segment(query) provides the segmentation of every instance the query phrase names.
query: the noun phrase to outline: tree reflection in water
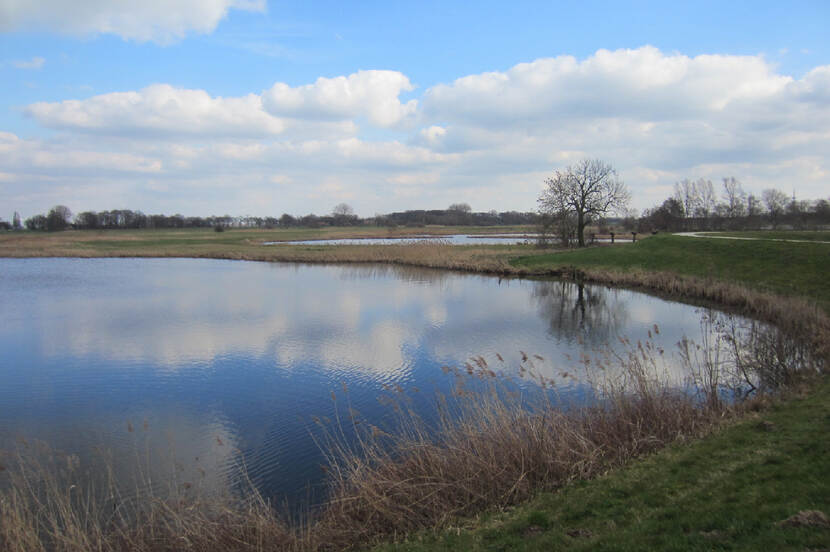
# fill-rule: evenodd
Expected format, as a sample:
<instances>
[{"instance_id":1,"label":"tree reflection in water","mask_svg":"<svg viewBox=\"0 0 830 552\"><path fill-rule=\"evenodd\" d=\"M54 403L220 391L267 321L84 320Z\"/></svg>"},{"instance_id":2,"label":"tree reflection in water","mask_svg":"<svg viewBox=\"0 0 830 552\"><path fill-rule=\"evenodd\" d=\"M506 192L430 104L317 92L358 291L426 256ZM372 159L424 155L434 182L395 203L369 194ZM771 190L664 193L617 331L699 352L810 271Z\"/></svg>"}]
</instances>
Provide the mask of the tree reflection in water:
<instances>
[{"instance_id":1,"label":"tree reflection in water","mask_svg":"<svg viewBox=\"0 0 830 552\"><path fill-rule=\"evenodd\" d=\"M532 290L532 295L541 316L548 321L550 335L558 340L570 343L578 341L590 348L599 347L614 340L619 336L618 329L626 327L629 316L625 301L619 298L615 290L594 285L586 286L580 282L558 281L539 282Z\"/></svg>"}]
</instances>

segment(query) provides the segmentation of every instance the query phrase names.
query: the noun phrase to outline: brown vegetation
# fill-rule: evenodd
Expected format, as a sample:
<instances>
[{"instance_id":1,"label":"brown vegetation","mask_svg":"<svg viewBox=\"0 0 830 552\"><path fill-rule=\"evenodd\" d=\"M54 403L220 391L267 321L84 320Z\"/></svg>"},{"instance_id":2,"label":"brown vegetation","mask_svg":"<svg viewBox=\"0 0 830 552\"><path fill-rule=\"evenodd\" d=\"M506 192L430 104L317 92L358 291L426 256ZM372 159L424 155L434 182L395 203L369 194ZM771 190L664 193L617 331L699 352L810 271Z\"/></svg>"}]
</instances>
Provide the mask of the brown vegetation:
<instances>
[{"instance_id":1,"label":"brown vegetation","mask_svg":"<svg viewBox=\"0 0 830 552\"><path fill-rule=\"evenodd\" d=\"M438 422L429 425L408 409L401 390L394 404L402 414L400 425L390 432L361 422L357 414L323 425L328 437L322 444L328 452L329 499L302 524L288 524L247 484L238 495L212 496L187 486L173 486L167 496L159 497L148 488L126 497L110 476L103 486L83 485L75 458L52 458L43 464L20 452L5 463L5 487L0 496L0 547L5 550L335 550L365 546L415 530L445 526L461 517L520 502L543 490L555 489L574 480L590 478L675 441L702 435L749 402L729 406L718 395L728 385L744 386L742 363L753 360L753 382L763 381L765 370L776 374L781 361L792 371L796 357L778 358L769 351L777 346L764 329L745 336L722 326L716 343L708 344L719 355L686 355L686 370L699 385L701 397L680 392L666 377L661 352L649 342L630 344L628 352L585 361L596 403L563 411L551 399L555 381L534 374L533 356L524 355L515 377L534 380L530 385L504 375L502 364L492 367L480 356L459 370L445 368L457 378L453 394L438 401ZM821 360L805 355L801 375L822 366ZM344 437L355 430L358 440Z\"/></svg>"}]
</instances>

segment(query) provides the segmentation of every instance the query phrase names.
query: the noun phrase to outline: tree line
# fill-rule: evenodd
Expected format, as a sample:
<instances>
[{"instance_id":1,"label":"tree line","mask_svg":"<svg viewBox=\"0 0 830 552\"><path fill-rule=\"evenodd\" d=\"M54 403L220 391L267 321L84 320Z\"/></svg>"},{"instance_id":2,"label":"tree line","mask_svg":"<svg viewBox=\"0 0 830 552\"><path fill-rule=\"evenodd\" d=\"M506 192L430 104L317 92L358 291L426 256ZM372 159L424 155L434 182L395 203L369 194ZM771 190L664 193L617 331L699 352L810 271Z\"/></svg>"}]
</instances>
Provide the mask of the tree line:
<instances>
[{"instance_id":1,"label":"tree line","mask_svg":"<svg viewBox=\"0 0 830 552\"><path fill-rule=\"evenodd\" d=\"M540 217L540 244L555 239L565 245L586 245L585 232L588 225L595 226L601 235L610 233L613 227L635 232L774 229L784 226L794 229L817 229L830 224L830 201L825 199L811 200L798 200L775 188L764 189L760 196L744 191L741 182L733 177L724 177L718 189L711 180L701 179L695 180L685 179L675 184L673 195L654 208L645 210L639 218L628 210L629 191L610 164L598 159L583 159L545 179L545 186L538 199ZM616 219L608 218L612 214L622 215Z\"/></svg>"},{"instance_id":2,"label":"tree line","mask_svg":"<svg viewBox=\"0 0 830 552\"><path fill-rule=\"evenodd\" d=\"M386 214L377 214L372 217L362 218L355 214L351 206L342 202L335 207L330 214L322 215L310 214L298 217L284 212L280 217L268 216L211 216L205 217L156 214L148 215L138 210L122 209L99 211L85 211L75 214L66 205L57 205L44 214L37 214L21 222L20 215L15 211L11 224L0 219L0 229L42 231L124 229L165 229L188 228L278 228L297 227L318 228L328 226L364 226L368 225L392 227L400 226L449 225L475 225L482 226L536 224L539 214L531 212L473 212L468 204L458 203L442 210L411 210Z\"/></svg>"},{"instance_id":3,"label":"tree line","mask_svg":"<svg viewBox=\"0 0 830 552\"><path fill-rule=\"evenodd\" d=\"M612 166L600 160L584 159L545 180L545 187L538 199L539 207L537 212L498 211L474 212L467 203L455 203L443 210L409 210L360 218L346 202L336 205L330 214L295 216L284 212L280 217L231 216L187 217L180 215L149 215L133 210L86 211L73 215L69 207L57 205L44 214L35 215L22 222L19 213L15 212L11 223L0 220L0 229L45 231L110 229L231 228L271 228L375 225L383 227L439 225L460 226L537 225L543 235L555 236L566 244L585 245L585 227L596 224L602 234L613 225L637 232L673 231L734 230L772 228L813 229L830 224L830 203L827 199L799 200L775 188L764 189L760 195L745 192L740 181L733 177L724 177L718 187L706 179L684 179L674 184L674 193L659 205L644 211L639 217L627 209L630 194Z\"/></svg>"},{"instance_id":4,"label":"tree line","mask_svg":"<svg viewBox=\"0 0 830 552\"><path fill-rule=\"evenodd\" d=\"M639 220L640 230L688 231L774 229L781 227L796 229L815 229L830 223L830 202L826 199L797 199L794 193L790 196L778 189L770 188L763 190L760 195L745 192L740 181L733 177L725 177L717 188L711 180L701 179L695 180L685 179L675 184L673 195L654 208L645 210Z\"/></svg>"}]
</instances>

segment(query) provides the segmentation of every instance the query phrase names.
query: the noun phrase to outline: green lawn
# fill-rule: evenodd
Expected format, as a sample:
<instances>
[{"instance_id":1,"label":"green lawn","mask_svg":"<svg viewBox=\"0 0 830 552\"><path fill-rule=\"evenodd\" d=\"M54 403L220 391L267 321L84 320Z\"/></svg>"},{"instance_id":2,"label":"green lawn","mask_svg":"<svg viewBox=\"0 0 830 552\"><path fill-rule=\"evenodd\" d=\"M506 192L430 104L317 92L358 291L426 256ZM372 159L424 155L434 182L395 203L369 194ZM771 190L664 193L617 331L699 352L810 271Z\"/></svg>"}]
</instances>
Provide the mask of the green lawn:
<instances>
[{"instance_id":1,"label":"green lawn","mask_svg":"<svg viewBox=\"0 0 830 552\"><path fill-rule=\"evenodd\" d=\"M788 400L697 442L677 445L597 479L569 486L556 493L546 493L510 512L481 517L468 523L465 528L412 536L404 543L382 546L380 550L424 551L429 550L608 550L629 551L652 550L814 550L830 547L830 528L804 527L781 527L777 523L803 510L830 511L830 386L827 381L807 397Z\"/></svg>"},{"instance_id":2,"label":"green lawn","mask_svg":"<svg viewBox=\"0 0 830 552\"><path fill-rule=\"evenodd\" d=\"M510 261L514 266L537 270L567 266L628 271L633 270L674 272L679 274L737 282L753 288L784 295L796 295L816 301L830 313L830 244L711 239L669 235L657 235L638 242L604 247L596 247L559 253L520 257Z\"/></svg>"}]
</instances>

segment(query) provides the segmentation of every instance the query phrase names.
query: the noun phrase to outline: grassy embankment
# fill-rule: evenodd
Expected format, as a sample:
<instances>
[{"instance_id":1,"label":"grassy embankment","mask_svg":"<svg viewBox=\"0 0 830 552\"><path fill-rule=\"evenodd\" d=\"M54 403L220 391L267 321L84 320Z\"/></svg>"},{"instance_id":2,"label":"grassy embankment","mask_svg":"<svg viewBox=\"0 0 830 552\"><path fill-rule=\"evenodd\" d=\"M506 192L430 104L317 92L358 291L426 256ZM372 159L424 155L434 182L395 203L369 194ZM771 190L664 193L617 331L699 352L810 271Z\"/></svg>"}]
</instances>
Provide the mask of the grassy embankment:
<instances>
[{"instance_id":1,"label":"grassy embankment","mask_svg":"<svg viewBox=\"0 0 830 552\"><path fill-rule=\"evenodd\" d=\"M383 550L646 550L809 550L830 547L830 527L779 523L801 511L814 510L830 512L830 385L825 378L806 394L775 402L772 407L750 414L699 441L674 446L592 480L576 482L554 493L543 493L512 511L486 514L439 533L420 533L401 543L379 547ZM654 273L678 275L707 283L710 290L725 282L737 282L752 289L805 300L830 313L830 245L740 241L659 236L637 244L517 258L511 264L535 272L580 272L589 278L647 287L658 281L658 291L672 294L665 278L655 278ZM767 318L785 318L784 327L810 312L787 312L785 308ZM684 297L695 294L688 290L675 294Z\"/></svg>"},{"instance_id":2,"label":"grassy embankment","mask_svg":"<svg viewBox=\"0 0 830 552\"><path fill-rule=\"evenodd\" d=\"M804 510L830 511L830 385L825 383L806 396L786 400L696 442L679 444L592 480L574 483L554 493L545 493L511 511L485 515L438 534L421 533L404 542L382 546L378 550L424 551L429 550L608 550L629 551L652 550L821 550L830 546L830 528L789 526L780 522Z\"/></svg>"},{"instance_id":3,"label":"grassy embankment","mask_svg":"<svg viewBox=\"0 0 830 552\"><path fill-rule=\"evenodd\" d=\"M828 545L826 529L778 527L776 522L803 509L830 510L827 443L830 436L828 385L824 384L806 399L792 399L759 414L765 423L747 419L700 441L669 449L626 468L617 469L625 461L710 426L705 419L689 425L688 416L668 416L679 403L645 394L621 401L624 412L613 419L592 417L559 420L556 433L539 426L537 418L519 413L518 425L508 412L491 427L472 426L441 447L424 442L400 442L411 459L401 464L388 461L379 471L362 462L341 465L340 489L326 515L299 540L279 532L267 517L241 516L241 531L231 538L254 539L248 549L268 549L282 538L299 546L369 542L384 535L395 535L395 520L410 527L464 525L464 529L416 534L399 547L483 549L566 547L592 549L756 549L760 541L792 550ZM778 323L791 334L804 337L823 354L830 333L826 315L830 298L827 279L830 248L827 244L786 244L657 236L638 243L539 256L529 247L435 246L344 248L334 255L325 247L286 246L278 255L312 261L350 260L395 262L523 274L558 274L651 289L676 298L713 301ZM264 248L246 232L199 235L173 232L169 237L138 235L133 239L101 239L106 245L64 235L30 238L57 242L34 252L17 243L19 256L68 253L78 246L90 256L217 256L223 258L247 258L247 248ZM543 494L514 511L459 521L457 515L474 515L475 511L525 500L537 488L559 488L564 482L596 476L611 469L610 474L592 481L572 483L555 493ZM524 426L533 438L505 447L498 444ZM207 536L218 524L196 519L192 536ZM553 433L574 440L549 443L544 437ZM493 455L489 462L479 462L482 449ZM657 428L649 425L664 418L668 426ZM402 494L393 491L404 483L411 486ZM662 409L657 417L648 410L656 405ZM0 254L8 250L5 238L0 244ZM363 532L371 524L375 533Z\"/></svg>"}]
</instances>

